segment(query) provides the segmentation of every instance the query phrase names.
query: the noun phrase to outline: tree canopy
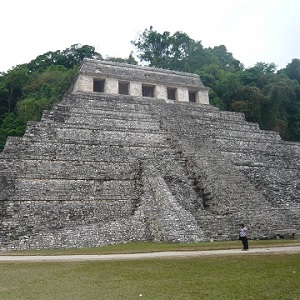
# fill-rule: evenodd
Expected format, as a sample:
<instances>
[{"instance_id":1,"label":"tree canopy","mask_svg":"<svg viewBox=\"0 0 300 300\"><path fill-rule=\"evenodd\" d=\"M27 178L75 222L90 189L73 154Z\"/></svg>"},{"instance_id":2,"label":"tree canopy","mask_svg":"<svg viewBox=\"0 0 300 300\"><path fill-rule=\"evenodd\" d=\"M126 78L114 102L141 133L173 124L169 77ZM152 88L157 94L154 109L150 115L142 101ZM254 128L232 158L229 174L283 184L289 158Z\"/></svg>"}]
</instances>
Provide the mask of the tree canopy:
<instances>
[{"instance_id":1,"label":"tree canopy","mask_svg":"<svg viewBox=\"0 0 300 300\"><path fill-rule=\"evenodd\" d=\"M228 52L225 46L223 45L212 48L205 49L202 45L201 41L196 41L192 39L185 33L178 31L172 35L167 31L160 33L150 27L150 29L145 29L132 44L137 48L138 54L140 61L154 67L176 70L195 73L200 71L206 66L214 64L223 69L234 70L239 70L243 67L238 60L234 59L232 53Z\"/></svg>"}]
</instances>

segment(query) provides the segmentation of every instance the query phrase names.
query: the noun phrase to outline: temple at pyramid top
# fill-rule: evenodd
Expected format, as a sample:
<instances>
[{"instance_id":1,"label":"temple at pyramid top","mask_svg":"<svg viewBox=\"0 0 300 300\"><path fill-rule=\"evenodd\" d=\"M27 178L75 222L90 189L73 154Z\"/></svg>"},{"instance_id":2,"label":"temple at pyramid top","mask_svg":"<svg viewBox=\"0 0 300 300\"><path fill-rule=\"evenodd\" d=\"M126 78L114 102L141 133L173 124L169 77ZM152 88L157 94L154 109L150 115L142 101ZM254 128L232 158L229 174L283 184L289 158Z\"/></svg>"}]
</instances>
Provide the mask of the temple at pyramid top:
<instances>
[{"instance_id":1,"label":"temple at pyramid top","mask_svg":"<svg viewBox=\"0 0 300 300\"><path fill-rule=\"evenodd\" d=\"M176 101L187 102L192 102L202 104L209 104L209 99L208 94L209 88L204 86L199 76L195 74L173 71L142 66L138 66L129 64L89 59L84 59L80 68L78 77L74 87L73 92L89 92L110 94L119 95L126 95L162 99L168 102Z\"/></svg>"}]
</instances>

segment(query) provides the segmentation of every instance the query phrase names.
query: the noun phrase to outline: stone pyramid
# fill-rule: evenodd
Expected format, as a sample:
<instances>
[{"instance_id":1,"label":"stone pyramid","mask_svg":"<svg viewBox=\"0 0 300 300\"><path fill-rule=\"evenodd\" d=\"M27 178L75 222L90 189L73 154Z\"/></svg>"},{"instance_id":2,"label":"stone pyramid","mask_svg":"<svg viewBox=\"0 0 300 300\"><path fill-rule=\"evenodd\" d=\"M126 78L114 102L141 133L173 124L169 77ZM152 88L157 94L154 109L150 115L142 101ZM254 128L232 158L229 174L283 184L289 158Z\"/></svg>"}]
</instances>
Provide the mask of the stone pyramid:
<instances>
[{"instance_id":1,"label":"stone pyramid","mask_svg":"<svg viewBox=\"0 0 300 300\"><path fill-rule=\"evenodd\" d=\"M84 59L77 79L67 95L50 111L45 111L40 122L29 123L24 137L10 137L0 156L0 245L1 249L33 249L90 247L135 241L180 242L195 242L211 240L228 240L237 238L238 223L243 222L250 226L251 237L259 239L298 235L300 228L300 143L283 142L277 133L260 130L257 124L246 122L243 114L221 111L209 104L208 91L197 75L110 62Z\"/></svg>"}]
</instances>

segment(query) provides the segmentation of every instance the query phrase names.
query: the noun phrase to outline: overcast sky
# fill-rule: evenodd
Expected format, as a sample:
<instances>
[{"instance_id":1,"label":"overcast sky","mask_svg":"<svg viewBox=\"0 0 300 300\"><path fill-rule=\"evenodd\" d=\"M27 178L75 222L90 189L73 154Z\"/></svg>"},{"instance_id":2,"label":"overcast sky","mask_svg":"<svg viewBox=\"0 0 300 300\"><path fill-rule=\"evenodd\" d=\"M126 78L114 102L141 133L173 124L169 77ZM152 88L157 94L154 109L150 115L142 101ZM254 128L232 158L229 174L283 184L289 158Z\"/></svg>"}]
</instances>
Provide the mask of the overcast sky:
<instances>
[{"instance_id":1,"label":"overcast sky","mask_svg":"<svg viewBox=\"0 0 300 300\"><path fill-rule=\"evenodd\" d=\"M294 58L300 58L300 0L294 0L164 0L108 0L104 1L98 0L71 1L67 0L2 0L0 7L0 26L1 32L0 61L0 71L6 71L16 65L29 62L37 56L48 51L64 50L74 44L86 44L94 47L103 57L112 56L126 58L134 48L130 41L136 39L139 33L151 26L159 32L168 31L172 34L177 31L185 32L189 37L197 41L201 41L204 47L212 47L224 44L231 53L247 67L251 66L258 62L275 63L279 69L285 67Z\"/></svg>"}]
</instances>

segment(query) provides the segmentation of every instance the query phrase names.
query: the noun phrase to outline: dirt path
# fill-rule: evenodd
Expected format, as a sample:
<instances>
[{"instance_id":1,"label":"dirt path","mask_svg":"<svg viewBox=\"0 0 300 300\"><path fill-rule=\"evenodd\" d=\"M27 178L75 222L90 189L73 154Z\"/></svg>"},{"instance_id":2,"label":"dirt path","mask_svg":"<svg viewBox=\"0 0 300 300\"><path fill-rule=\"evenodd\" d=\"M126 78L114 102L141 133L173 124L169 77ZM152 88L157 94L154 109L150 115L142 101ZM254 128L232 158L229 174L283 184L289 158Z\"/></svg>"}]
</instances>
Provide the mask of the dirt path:
<instances>
[{"instance_id":1,"label":"dirt path","mask_svg":"<svg viewBox=\"0 0 300 300\"><path fill-rule=\"evenodd\" d=\"M261 254L269 254L292 253L296 253L300 254L300 246L291 246L287 247L281 247L259 248L254 248L247 251L242 251L239 249L217 250L197 251L183 251L161 252L144 253L126 254L82 255L74 255L40 256L18 256L0 255L0 262L17 261L39 262L44 261L93 261L122 260L142 259L157 258L164 258L187 257L199 257L203 256L224 255L238 255Z\"/></svg>"}]
</instances>

